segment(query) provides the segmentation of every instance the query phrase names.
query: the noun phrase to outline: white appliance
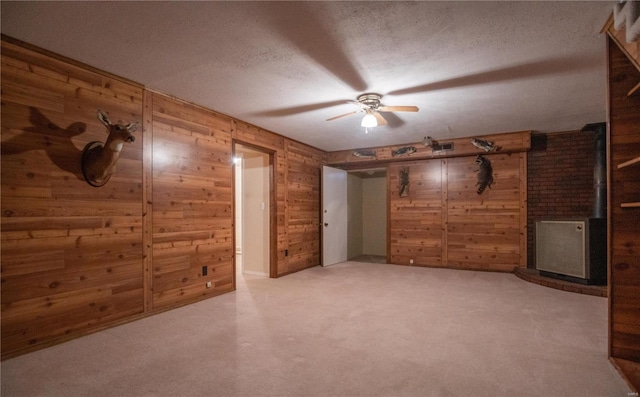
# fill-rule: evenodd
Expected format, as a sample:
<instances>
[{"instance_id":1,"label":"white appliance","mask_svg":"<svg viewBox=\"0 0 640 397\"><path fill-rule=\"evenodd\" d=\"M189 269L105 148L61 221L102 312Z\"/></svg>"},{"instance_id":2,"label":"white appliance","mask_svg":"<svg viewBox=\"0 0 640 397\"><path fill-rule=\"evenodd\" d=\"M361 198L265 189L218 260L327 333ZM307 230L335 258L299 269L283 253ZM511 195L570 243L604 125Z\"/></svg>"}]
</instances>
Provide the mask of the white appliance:
<instances>
[{"instance_id":1,"label":"white appliance","mask_svg":"<svg viewBox=\"0 0 640 397\"><path fill-rule=\"evenodd\" d=\"M536 266L541 275L587 284L606 284L607 271L606 262L606 219L598 218L583 218L579 219L567 219L541 220L536 222Z\"/></svg>"}]
</instances>

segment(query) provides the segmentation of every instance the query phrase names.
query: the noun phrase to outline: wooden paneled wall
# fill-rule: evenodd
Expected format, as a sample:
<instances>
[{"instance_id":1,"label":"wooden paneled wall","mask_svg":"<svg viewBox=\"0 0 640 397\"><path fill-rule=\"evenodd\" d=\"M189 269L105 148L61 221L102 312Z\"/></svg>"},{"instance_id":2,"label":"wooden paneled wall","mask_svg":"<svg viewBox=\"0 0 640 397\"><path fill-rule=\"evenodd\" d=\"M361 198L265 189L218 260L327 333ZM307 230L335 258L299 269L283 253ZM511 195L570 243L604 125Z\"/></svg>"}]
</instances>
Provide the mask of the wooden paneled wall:
<instances>
[{"instance_id":1,"label":"wooden paneled wall","mask_svg":"<svg viewBox=\"0 0 640 397\"><path fill-rule=\"evenodd\" d=\"M640 162L630 163L635 159L640 159L640 90L628 97L629 90L640 83L640 72L618 47L608 38L609 92L609 124L608 149L609 172L608 181L609 203L608 223L609 237L609 252L610 354L612 360L636 391L640 389ZM618 168L626 162L630 165Z\"/></svg>"},{"instance_id":2,"label":"wooden paneled wall","mask_svg":"<svg viewBox=\"0 0 640 397\"><path fill-rule=\"evenodd\" d=\"M393 163L388 166L388 175L390 200L389 217L389 261L393 264L512 272L514 268L526 265L526 153L494 154L484 156L492 162L494 183L479 196L476 191L477 178L475 156ZM409 194L405 197L399 196L400 173L403 169L409 171Z\"/></svg>"},{"instance_id":3,"label":"wooden paneled wall","mask_svg":"<svg viewBox=\"0 0 640 397\"><path fill-rule=\"evenodd\" d=\"M287 219L286 227L288 238L288 255L283 272L288 273L314 266L320 263L320 186L320 169L324 162L325 153L288 139L286 143L287 171L286 207Z\"/></svg>"},{"instance_id":4,"label":"wooden paneled wall","mask_svg":"<svg viewBox=\"0 0 640 397\"><path fill-rule=\"evenodd\" d=\"M447 202L442 198L447 189L443 185L442 172L446 167L445 160L431 160L417 161L389 164L387 178L389 186L388 233L388 241L389 262L393 264L410 265L411 260L415 266L446 266L446 254L444 250L447 242L442 239L445 235L443 217L447 209L442 207ZM400 197L400 172L409 170L409 191L407 197Z\"/></svg>"},{"instance_id":5,"label":"wooden paneled wall","mask_svg":"<svg viewBox=\"0 0 640 397\"><path fill-rule=\"evenodd\" d=\"M233 290L233 257L235 252L233 242L233 210L231 132L231 119L201 108L154 93L152 97L153 120L152 147L153 154L152 199L153 217L152 228L153 308L173 306L178 302L184 303L208 295L213 295ZM205 287L208 280L212 283L210 288ZM207 270L204 276L203 267Z\"/></svg>"},{"instance_id":6,"label":"wooden paneled wall","mask_svg":"<svg viewBox=\"0 0 640 397\"><path fill-rule=\"evenodd\" d=\"M234 140L264 149L273 156L275 238L272 278L319 264L319 169L325 158L324 152L193 104L146 90L139 85L4 37L2 41L2 113L1 204L2 358L6 358L123 322L234 290L233 200L232 157ZM81 150L88 142L107 138L106 128L96 118L98 108L106 111L113 122L140 122L135 142L125 145L113 176L103 188L93 188L84 181L80 167Z\"/></svg>"},{"instance_id":7,"label":"wooden paneled wall","mask_svg":"<svg viewBox=\"0 0 640 397\"><path fill-rule=\"evenodd\" d=\"M447 233L446 239L447 267L456 268L512 272L515 267L526 267L526 153L486 155L492 163L494 183L479 196L476 191L477 167L474 157L455 158L447 160L446 180L447 192L445 225Z\"/></svg>"},{"instance_id":8,"label":"wooden paneled wall","mask_svg":"<svg viewBox=\"0 0 640 397\"><path fill-rule=\"evenodd\" d=\"M143 312L143 239L142 206L143 140L139 133L137 139L124 147L114 175L105 187L95 188L85 183L80 166L82 149L90 141L104 141L108 134L96 116L97 109L104 110L113 122L143 121L143 88L99 74L2 41L2 106L1 207L2 356L104 326Z\"/></svg>"},{"instance_id":9,"label":"wooden paneled wall","mask_svg":"<svg viewBox=\"0 0 640 397\"><path fill-rule=\"evenodd\" d=\"M516 267L526 267L527 243L527 152L531 145L531 131L525 131L484 136L483 139L490 141L501 149L488 153L475 147L469 138L458 138L440 142L453 144L453 151L434 151L420 142L386 147L366 148L376 153L375 158L363 158L355 156L353 149L328 153L327 162L331 165L347 169L386 166L389 186L388 239L388 261L393 264L511 272ZM479 196L476 192L477 175L476 154L481 154L492 162L494 183ZM399 197L400 170L406 168L409 172L409 196ZM394 156L392 151L411 145L417 149L414 153Z\"/></svg>"}]
</instances>

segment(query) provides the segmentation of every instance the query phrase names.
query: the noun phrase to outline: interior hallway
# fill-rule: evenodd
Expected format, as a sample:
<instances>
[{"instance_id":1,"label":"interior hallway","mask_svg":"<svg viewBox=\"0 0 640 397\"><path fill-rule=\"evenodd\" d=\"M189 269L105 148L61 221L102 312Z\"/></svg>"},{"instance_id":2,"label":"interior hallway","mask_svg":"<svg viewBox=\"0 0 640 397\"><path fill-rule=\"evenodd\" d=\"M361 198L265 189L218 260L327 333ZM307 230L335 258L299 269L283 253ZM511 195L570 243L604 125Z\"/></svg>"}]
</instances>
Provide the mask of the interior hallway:
<instances>
[{"instance_id":1,"label":"interior hallway","mask_svg":"<svg viewBox=\"0 0 640 397\"><path fill-rule=\"evenodd\" d=\"M238 276L237 291L100 332L56 346L2 362L2 396L334 396L469 396L627 396L630 390L607 359L607 299L550 289L521 280L512 274L398 266L347 262L326 268L315 267L278 279L244 275Z\"/></svg>"}]
</instances>

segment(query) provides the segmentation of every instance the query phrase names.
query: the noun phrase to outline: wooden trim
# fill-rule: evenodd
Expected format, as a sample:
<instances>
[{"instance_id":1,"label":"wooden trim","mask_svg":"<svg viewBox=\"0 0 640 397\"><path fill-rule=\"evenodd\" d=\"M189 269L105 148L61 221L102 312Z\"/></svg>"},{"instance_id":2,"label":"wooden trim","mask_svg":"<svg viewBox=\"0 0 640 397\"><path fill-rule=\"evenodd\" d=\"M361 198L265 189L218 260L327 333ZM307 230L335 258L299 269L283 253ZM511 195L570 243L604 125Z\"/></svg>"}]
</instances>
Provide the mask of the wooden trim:
<instances>
[{"instance_id":1,"label":"wooden trim","mask_svg":"<svg viewBox=\"0 0 640 397\"><path fill-rule=\"evenodd\" d=\"M640 82L634 86L627 94L627 97L629 97L633 95L635 93L640 89Z\"/></svg>"},{"instance_id":2,"label":"wooden trim","mask_svg":"<svg viewBox=\"0 0 640 397\"><path fill-rule=\"evenodd\" d=\"M386 163L385 167L386 171L386 226L386 263L391 263L391 200L390 165Z\"/></svg>"},{"instance_id":3,"label":"wooden trim","mask_svg":"<svg viewBox=\"0 0 640 397\"><path fill-rule=\"evenodd\" d=\"M276 178L277 174L277 163L276 158L278 152L274 151L269 154L269 180L270 188L269 197L270 201L269 206L269 217L270 223L269 228L270 232L269 244L270 248L269 269L269 278L278 278L278 240L277 207L277 182Z\"/></svg>"},{"instance_id":4,"label":"wooden trim","mask_svg":"<svg viewBox=\"0 0 640 397\"><path fill-rule=\"evenodd\" d=\"M442 159L441 162L441 229L441 239L442 243L441 252L441 266L446 267L448 266L448 185L448 163L447 159Z\"/></svg>"},{"instance_id":5,"label":"wooden trim","mask_svg":"<svg viewBox=\"0 0 640 397\"><path fill-rule=\"evenodd\" d=\"M608 31L612 26L614 22L613 19L613 13L611 13L603 26L600 31L601 35L602 34Z\"/></svg>"},{"instance_id":6,"label":"wooden trim","mask_svg":"<svg viewBox=\"0 0 640 397\"><path fill-rule=\"evenodd\" d=\"M283 144L283 154L285 166L283 172L284 199L283 212L283 225L285 236L284 240L286 245L281 249L285 249L285 255L289 249L289 236L288 232L289 228L289 210L288 206L289 198L288 173L288 157L289 159L288 150L289 146L286 141ZM290 274L289 267L290 256L284 255L283 272L276 272L275 277L281 277L287 274ZM321 230L319 227L320 255L320 266L322 263L322 255ZM323 218L320 214L320 220ZM321 204L320 207L320 212L321 210Z\"/></svg>"},{"instance_id":7,"label":"wooden trim","mask_svg":"<svg viewBox=\"0 0 640 397\"><path fill-rule=\"evenodd\" d=\"M608 35L606 41L607 69L606 79L607 83L606 102L606 118L607 122L606 137L606 144L607 204L607 284L608 308L608 355L611 359L613 344L613 302L612 295L613 291L612 284L612 272L611 268L612 254L612 221L612 196L611 192L612 188L611 139L611 130L610 126L611 114L611 62L610 58L612 38ZM612 14L609 18L609 27L612 22Z\"/></svg>"},{"instance_id":8,"label":"wooden trim","mask_svg":"<svg viewBox=\"0 0 640 397\"><path fill-rule=\"evenodd\" d=\"M527 268L527 252L528 246L527 242L528 222L528 215L527 198L528 192L527 183L528 179L527 170L527 152L522 152L520 155L520 226L520 266Z\"/></svg>"},{"instance_id":9,"label":"wooden trim","mask_svg":"<svg viewBox=\"0 0 640 397\"><path fill-rule=\"evenodd\" d=\"M143 188L142 192L143 228L143 266L144 312L149 312L153 310L153 207L152 203L153 197L153 94L145 89L143 92L143 171L142 176Z\"/></svg>"},{"instance_id":10,"label":"wooden trim","mask_svg":"<svg viewBox=\"0 0 640 397\"><path fill-rule=\"evenodd\" d=\"M640 162L640 156L633 159L622 163L617 166L618 169L620 169L631 165L636 163Z\"/></svg>"},{"instance_id":11,"label":"wooden trim","mask_svg":"<svg viewBox=\"0 0 640 397\"><path fill-rule=\"evenodd\" d=\"M614 357L609 357L609 359L612 364L632 391L637 395L640 390L640 363Z\"/></svg>"},{"instance_id":12,"label":"wooden trim","mask_svg":"<svg viewBox=\"0 0 640 397\"><path fill-rule=\"evenodd\" d=\"M237 220L236 213L236 165L233 161L231 181L232 189L232 201L231 205L232 209L232 248L233 252L232 257L232 265L233 269L232 280L232 285L234 292L237 288L237 257L236 232L237 228L236 221ZM236 156L236 148L234 143L232 143L231 148L232 162ZM232 120L231 126L232 132L235 125ZM232 142L234 142L234 132L231 133L232 138Z\"/></svg>"},{"instance_id":13,"label":"wooden trim","mask_svg":"<svg viewBox=\"0 0 640 397\"><path fill-rule=\"evenodd\" d=\"M319 208L320 213L319 222L320 243L319 248L319 265L324 268L324 167L329 165L324 164L321 165L319 170L320 174L320 180L319 197L320 201Z\"/></svg>"}]
</instances>

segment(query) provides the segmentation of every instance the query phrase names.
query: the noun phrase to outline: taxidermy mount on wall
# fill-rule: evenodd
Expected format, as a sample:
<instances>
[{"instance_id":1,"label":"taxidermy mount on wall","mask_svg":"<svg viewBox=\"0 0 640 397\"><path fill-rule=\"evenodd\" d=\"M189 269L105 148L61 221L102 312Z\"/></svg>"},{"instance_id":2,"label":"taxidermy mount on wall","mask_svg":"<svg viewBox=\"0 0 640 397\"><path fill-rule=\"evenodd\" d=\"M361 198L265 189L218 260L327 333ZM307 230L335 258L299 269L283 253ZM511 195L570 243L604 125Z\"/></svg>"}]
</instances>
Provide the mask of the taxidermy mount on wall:
<instances>
[{"instance_id":1,"label":"taxidermy mount on wall","mask_svg":"<svg viewBox=\"0 0 640 397\"><path fill-rule=\"evenodd\" d=\"M367 150L364 149L360 150L356 150L352 152L352 155L359 158L375 158L376 156L376 151L372 150Z\"/></svg>"},{"instance_id":2,"label":"taxidermy mount on wall","mask_svg":"<svg viewBox=\"0 0 640 397\"><path fill-rule=\"evenodd\" d=\"M406 154L408 155L416 152L418 150L413 146L406 146L408 147L403 147L398 149L391 152L392 156L394 157Z\"/></svg>"},{"instance_id":3,"label":"taxidermy mount on wall","mask_svg":"<svg viewBox=\"0 0 640 397\"><path fill-rule=\"evenodd\" d=\"M491 162L487 159L480 155L476 156L476 164L478 164L479 170L478 168L477 182L476 186L478 186L477 191L479 195L488 187L490 188L493 182L492 169Z\"/></svg>"},{"instance_id":4,"label":"taxidermy mount on wall","mask_svg":"<svg viewBox=\"0 0 640 397\"><path fill-rule=\"evenodd\" d=\"M485 151L488 152L496 151L500 149L501 148L497 146L492 142L488 141L477 138L473 138L472 140L471 138L471 143L476 147Z\"/></svg>"},{"instance_id":5,"label":"taxidermy mount on wall","mask_svg":"<svg viewBox=\"0 0 640 397\"><path fill-rule=\"evenodd\" d=\"M399 174L400 184L399 195L400 197L404 197L408 196L409 190L409 167L402 167L400 170Z\"/></svg>"},{"instance_id":6,"label":"taxidermy mount on wall","mask_svg":"<svg viewBox=\"0 0 640 397\"><path fill-rule=\"evenodd\" d=\"M115 169L116 164L125 142L134 142L135 138L133 133L137 128L137 122L132 122L125 126L121 124L112 124L105 113L98 109L97 117L107 129L109 133L106 142L93 141L87 144L83 150L81 167L85 179L91 186L98 187L105 185L107 183Z\"/></svg>"}]
</instances>

